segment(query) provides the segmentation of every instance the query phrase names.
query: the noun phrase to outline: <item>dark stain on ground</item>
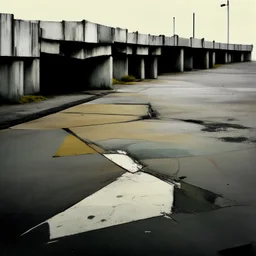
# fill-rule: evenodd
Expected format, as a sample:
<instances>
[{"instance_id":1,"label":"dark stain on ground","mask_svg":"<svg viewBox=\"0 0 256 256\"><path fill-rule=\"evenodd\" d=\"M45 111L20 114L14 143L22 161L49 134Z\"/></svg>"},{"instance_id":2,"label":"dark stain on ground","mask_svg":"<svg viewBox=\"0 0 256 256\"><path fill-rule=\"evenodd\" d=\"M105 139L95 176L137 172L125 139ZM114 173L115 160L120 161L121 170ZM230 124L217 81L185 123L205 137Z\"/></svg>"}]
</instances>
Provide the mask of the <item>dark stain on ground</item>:
<instances>
[{"instance_id":1,"label":"dark stain on ground","mask_svg":"<svg viewBox=\"0 0 256 256\"><path fill-rule=\"evenodd\" d=\"M205 122L200 120L188 119L180 119L180 120L185 122L197 124L205 126L205 127L201 129L202 131L211 132L228 131L226 130L230 128L237 129L248 129L250 128L242 125L236 124L225 123L221 123L215 122L217 123L211 122Z\"/></svg>"},{"instance_id":2,"label":"dark stain on ground","mask_svg":"<svg viewBox=\"0 0 256 256\"><path fill-rule=\"evenodd\" d=\"M118 195L117 198L122 198L123 196L122 195Z\"/></svg>"},{"instance_id":3,"label":"dark stain on ground","mask_svg":"<svg viewBox=\"0 0 256 256\"><path fill-rule=\"evenodd\" d=\"M248 141L248 138L242 136L238 137L222 137L219 139L225 142L239 142L237 143L241 142L245 142Z\"/></svg>"},{"instance_id":4,"label":"dark stain on ground","mask_svg":"<svg viewBox=\"0 0 256 256\"><path fill-rule=\"evenodd\" d=\"M228 118L227 121L238 121L234 118Z\"/></svg>"},{"instance_id":5,"label":"dark stain on ground","mask_svg":"<svg viewBox=\"0 0 256 256\"><path fill-rule=\"evenodd\" d=\"M220 195L216 194L212 192L192 185L184 182L180 180L181 186L181 188L175 188L174 191L174 203L173 212L176 213L188 213L203 212L215 210L219 209L225 206L225 207L235 205L230 201L224 198ZM223 204L224 205L217 204L217 198L221 204ZM225 205L221 202L225 202Z\"/></svg>"},{"instance_id":6,"label":"dark stain on ground","mask_svg":"<svg viewBox=\"0 0 256 256\"><path fill-rule=\"evenodd\" d=\"M238 137L224 137L218 138L221 140L225 142L238 143L247 142L252 143L256 143L256 140L254 139L250 139L246 137L242 136Z\"/></svg>"},{"instance_id":7,"label":"dark stain on ground","mask_svg":"<svg viewBox=\"0 0 256 256\"><path fill-rule=\"evenodd\" d=\"M106 219L102 219L101 222L106 222L107 220Z\"/></svg>"},{"instance_id":8,"label":"dark stain on ground","mask_svg":"<svg viewBox=\"0 0 256 256\"><path fill-rule=\"evenodd\" d=\"M247 244L235 247L222 250L218 252L219 255L228 256L239 256L237 255L246 256L255 256L256 254L255 244L254 246L253 243L249 243L251 244Z\"/></svg>"},{"instance_id":9,"label":"dark stain on ground","mask_svg":"<svg viewBox=\"0 0 256 256\"><path fill-rule=\"evenodd\" d=\"M221 123L204 123L205 128L202 129L202 131L211 132L228 131L226 130L230 128L237 129L247 129L249 128L238 124Z\"/></svg>"},{"instance_id":10,"label":"dark stain on ground","mask_svg":"<svg viewBox=\"0 0 256 256\"><path fill-rule=\"evenodd\" d=\"M93 215L91 215L86 218L88 219L94 219L96 217Z\"/></svg>"}]
</instances>

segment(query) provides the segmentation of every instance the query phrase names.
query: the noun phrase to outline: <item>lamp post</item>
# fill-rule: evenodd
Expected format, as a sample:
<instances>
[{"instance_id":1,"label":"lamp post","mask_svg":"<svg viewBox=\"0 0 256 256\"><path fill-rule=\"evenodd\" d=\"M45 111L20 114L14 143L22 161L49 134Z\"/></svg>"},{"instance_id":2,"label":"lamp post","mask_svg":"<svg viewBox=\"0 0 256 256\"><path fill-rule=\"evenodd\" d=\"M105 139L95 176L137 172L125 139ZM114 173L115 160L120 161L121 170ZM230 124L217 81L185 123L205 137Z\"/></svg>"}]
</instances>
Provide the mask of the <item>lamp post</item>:
<instances>
[{"instance_id":1,"label":"lamp post","mask_svg":"<svg viewBox=\"0 0 256 256\"><path fill-rule=\"evenodd\" d=\"M173 17L173 37L175 34L175 17Z\"/></svg>"},{"instance_id":2,"label":"lamp post","mask_svg":"<svg viewBox=\"0 0 256 256\"><path fill-rule=\"evenodd\" d=\"M195 13L193 13L193 38L195 38Z\"/></svg>"},{"instance_id":3,"label":"lamp post","mask_svg":"<svg viewBox=\"0 0 256 256\"><path fill-rule=\"evenodd\" d=\"M227 3L225 4L221 4L221 7L227 7L227 39L228 49L229 47L229 38L230 24L230 5L229 0L227 0Z\"/></svg>"}]
</instances>

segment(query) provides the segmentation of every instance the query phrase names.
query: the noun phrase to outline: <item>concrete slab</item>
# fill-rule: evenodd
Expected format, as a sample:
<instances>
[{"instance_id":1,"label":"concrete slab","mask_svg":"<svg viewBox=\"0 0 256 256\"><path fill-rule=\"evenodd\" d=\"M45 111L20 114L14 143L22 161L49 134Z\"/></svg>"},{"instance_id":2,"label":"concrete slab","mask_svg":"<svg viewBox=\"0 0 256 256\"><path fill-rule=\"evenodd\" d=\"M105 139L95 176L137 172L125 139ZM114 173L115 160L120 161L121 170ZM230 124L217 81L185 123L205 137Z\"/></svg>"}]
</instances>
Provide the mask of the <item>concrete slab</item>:
<instances>
[{"instance_id":1,"label":"concrete slab","mask_svg":"<svg viewBox=\"0 0 256 256\"><path fill-rule=\"evenodd\" d=\"M62 111L62 113L79 113L90 114L94 114L123 115L146 116L148 112L148 106L146 105L124 105L120 104L116 105L110 104L82 104Z\"/></svg>"},{"instance_id":2,"label":"concrete slab","mask_svg":"<svg viewBox=\"0 0 256 256\"><path fill-rule=\"evenodd\" d=\"M88 126L104 124L125 122L137 120L139 118L135 116L130 116L108 115L102 115L94 114L96 115L85 114L81 114L57 113L39 119L18 125L11 128L14 129L54 129L67 128L84 126Z\"/></svg>"},{"instance_id":3,"label":"concrete slab","mask_svg":"<svg viewBox=\"0 0 256 256\"><path fill-rule=\"evenodd\" d=\"M0 210L1 214L0 223L2 231L1 239L5 239L19 235L39 223L66 209L115 180L118 177L125 172L120 168L99 154L92 154L76 156L62 157L53 157L68 134L62 130L10 130L0 132L0 160L1 164L0 173Z\"/></svg>"}]
</instances>

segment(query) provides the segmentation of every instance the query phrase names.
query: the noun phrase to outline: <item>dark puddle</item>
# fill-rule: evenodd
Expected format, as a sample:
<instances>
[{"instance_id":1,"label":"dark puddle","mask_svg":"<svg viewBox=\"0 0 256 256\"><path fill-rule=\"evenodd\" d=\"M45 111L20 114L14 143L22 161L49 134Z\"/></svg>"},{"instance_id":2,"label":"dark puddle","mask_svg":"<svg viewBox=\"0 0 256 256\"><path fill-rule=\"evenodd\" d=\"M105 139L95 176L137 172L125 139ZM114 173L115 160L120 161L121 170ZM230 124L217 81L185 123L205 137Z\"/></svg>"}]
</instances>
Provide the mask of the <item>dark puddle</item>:
<instances>
[{"instance_id":1,"label":"dark puddle","mask_svg":"<svg viewBox=\"0 0 256 256\"><path fill-rule=\"evenodd\" d=\"M233 206L235 203L230 200L226 199L219 195L207 190L191 185L180 180L181 188L175 188L174 193L174 200L173 213L188 213L203 212L215 210L219 209L223 207Z\"/></svg>"},{"instance_id":2,"label":"dark puddle","mask_svg":"<svg viewBox=\"0 0 256 256\"><path fill-rule=\"evenodd\" d=\"M224 137L218 138L221 140L225 142L241 143L246 142L256 143L256 140L254 139L250 139L246 137L241 136L239 137Z\"/></svg>"},{"instance_id":3,"label":"dark puddle","mask_svg":"<svg viewBox=\"0 0 256 256\"><path fill-rule=\"evenodd\" d=\"M226 142L239 142L237 143L241 142L245 142L248 141L248 138L244 137L223 137L219 139Z\"/></svg>"},{"instance_id":4,"label":"dark puddle","mask_svg":"<svg viewBox=\"0 0 256 256\"><path fill-rule=\"evenodd\" d=\"M249 127L247 127L237 124L225 123L221 123L215 122L217 123L211 122L212 123L201 121L202 120L186 119L181 119L181 121L185 121L184 122L197 124L205 126L202 130L202 131L211 132L228 131L226 130L230 128L235 129L249 129Z\"/></svg>"}]
</instances>

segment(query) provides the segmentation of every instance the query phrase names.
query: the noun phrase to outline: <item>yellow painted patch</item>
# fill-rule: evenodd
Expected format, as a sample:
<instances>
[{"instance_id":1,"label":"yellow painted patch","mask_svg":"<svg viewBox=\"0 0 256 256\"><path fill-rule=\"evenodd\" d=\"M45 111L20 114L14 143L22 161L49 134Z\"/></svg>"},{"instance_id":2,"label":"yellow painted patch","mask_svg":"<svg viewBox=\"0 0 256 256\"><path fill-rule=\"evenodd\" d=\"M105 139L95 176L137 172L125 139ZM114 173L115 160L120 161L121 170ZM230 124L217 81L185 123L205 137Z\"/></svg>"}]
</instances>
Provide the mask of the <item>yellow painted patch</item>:
<instances>
[{"instance_id":1,"label":"yellow painted patch","mask_svg":"<svg viewBox=\"0 0 256 256\"><path fill-rule=\"evenodd\" d=\"M67 156L82 155L89 154L93 154L97 153L96 151L87 145L83 142L78 139L74 136L72 135L68 135L65 139L64 141L55 155L56 157Z\"/></svg>"},{"instance_id":2,"label":"yellow painted patch","mask_svg":"<svg viewBox=\"0 0 256 256\"><path fill-rule=\"evenodd\" d=\"M129 116L115 115L83 114L76 114L62 113L58 113L47 116L25 123L12 127L12 129L52 129L69 128L74 127L85 126L98 125L108 123L116 123L136 120L139 118L136 116Z\"/></svg>"}]
</instances>

